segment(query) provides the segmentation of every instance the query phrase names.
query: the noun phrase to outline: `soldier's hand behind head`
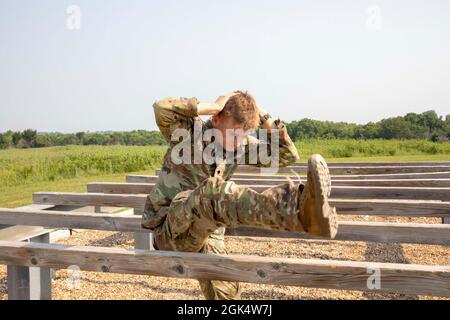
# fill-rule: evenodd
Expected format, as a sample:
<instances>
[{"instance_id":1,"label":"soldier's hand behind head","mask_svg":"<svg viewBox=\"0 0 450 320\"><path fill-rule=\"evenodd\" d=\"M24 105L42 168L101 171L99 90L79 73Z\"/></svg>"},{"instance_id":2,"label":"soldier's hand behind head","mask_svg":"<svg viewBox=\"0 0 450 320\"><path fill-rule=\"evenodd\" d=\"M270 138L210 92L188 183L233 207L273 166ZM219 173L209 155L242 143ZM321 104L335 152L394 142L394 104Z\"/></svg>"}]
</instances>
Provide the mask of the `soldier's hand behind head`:
<instances>
[{"instance_id":1,"label":"soldier's hand behind head","mask_svg":"<svg viewBox=\"0 0 450 320\"><path fill-rule=\"evenodd\" d=\"M221 96L218 97L215 102L219 106L220 110L222 110L229 99L233 96L239 93L235 92L231 92L231 93Z\"/></svg>"}]
</instances>

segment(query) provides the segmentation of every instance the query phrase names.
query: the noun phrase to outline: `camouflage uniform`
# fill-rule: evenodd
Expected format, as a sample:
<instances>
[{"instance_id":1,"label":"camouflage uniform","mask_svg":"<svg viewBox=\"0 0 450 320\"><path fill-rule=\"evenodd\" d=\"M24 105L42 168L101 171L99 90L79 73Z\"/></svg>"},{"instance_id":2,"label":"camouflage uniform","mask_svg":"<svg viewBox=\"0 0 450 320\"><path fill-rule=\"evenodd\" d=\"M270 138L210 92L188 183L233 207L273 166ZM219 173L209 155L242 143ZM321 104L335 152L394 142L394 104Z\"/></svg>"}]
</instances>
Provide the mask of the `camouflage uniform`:
<instances>
[{"instance_id":1,"label":"camouflage uniform","mask_svg":"<svg viewBox=\"0 0 450 320\"><path fill-rule=\"evenodd\" d=\"M200 124L202 131L212 128L212 120L204 121L197 116L197 99L175 98L166 98L153 104L157 124L161 132L170 143L169 149L166 154L160 175L152 193L148 195L142 220L142 226L154 230L155 248L162 250L227 254L224 244L225 227L235 227L244 225L270 229L294 231L303 231L298 215L299 199L303 186L292 182L273 187L261 193L256 192L252 189L240 186L229 180L238 165L236 161L231 163L222 163L209 165L203 162L199 164L175 164L171 158L171 150L178 143L171 140L171 134L176 129L185 129L193 134L194 124ZM236 299L240 297L239 283L214 280L199 279L201 289L207 299ZM278 166L286 166L295 162L299 157L296 148L288 135L284 124L277 119L274 124L279 131L279 141ZM250 146L254 143L263 143L259 140L246 140L244 155L246 162L260 167L268 166L257 159L251 159ZM266 138L271 139L270 134Z\"/></svg>"}]
</instances>

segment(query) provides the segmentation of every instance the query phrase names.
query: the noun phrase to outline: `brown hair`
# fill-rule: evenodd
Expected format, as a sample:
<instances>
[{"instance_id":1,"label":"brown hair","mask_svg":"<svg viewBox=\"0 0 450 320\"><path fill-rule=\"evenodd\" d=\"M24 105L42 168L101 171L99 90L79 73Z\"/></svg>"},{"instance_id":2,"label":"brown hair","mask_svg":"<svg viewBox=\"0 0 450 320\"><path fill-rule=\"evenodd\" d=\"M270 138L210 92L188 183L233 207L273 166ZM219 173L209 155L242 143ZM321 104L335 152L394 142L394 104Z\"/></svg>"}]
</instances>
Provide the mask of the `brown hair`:
<instances>
[{"instance_id":1,"label":"brown hair","mask_svg":"<svg viewBox=\"0 0 450 320\"><path fill-rule=\"evenodd\" d=\"M253 97L247 92L235 91L237 94L231 97L226 103L219 116L226 116L231 117L238 124L243 125L243 129L246 131L251 129L255 129L259 126L259 121L258 109L255 101Z\"/></svg>"}]
</instances>

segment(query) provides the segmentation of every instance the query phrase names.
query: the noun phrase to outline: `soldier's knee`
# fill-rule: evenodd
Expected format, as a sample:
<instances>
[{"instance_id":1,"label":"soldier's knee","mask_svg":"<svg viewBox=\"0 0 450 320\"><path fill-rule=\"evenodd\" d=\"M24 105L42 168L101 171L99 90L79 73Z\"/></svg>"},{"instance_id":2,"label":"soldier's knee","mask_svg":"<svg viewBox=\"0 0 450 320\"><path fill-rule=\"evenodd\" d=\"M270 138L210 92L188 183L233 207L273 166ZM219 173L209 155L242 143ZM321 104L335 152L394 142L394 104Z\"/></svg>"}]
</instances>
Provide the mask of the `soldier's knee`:
<instances>
[{"instance_id":1,"label":"soldier's knee","mask_svg":"<svg viewBox=\"0 0 450 320\"><path fill-rule=\"evenodd\" d=\"M204 185L206 191L207 189L207 193L216 194L220 194L224 192L224 190L228 190L233 184L234 186L234 182L224 180L223 178L219 177L210 177L205 180Z\"/></svg>"},{"instance_id":2,"label":"soldier's knee","mask_svg":"<svg viewBox=\"0 0 450 320\"><path fill-rule=\"evenodd\" d=\"M214 186L212 187L219 186L226 181L221 178L212 176L214 177L210 177L205 180L205 185L210 186Z\"/></svg>"}]
</instances>

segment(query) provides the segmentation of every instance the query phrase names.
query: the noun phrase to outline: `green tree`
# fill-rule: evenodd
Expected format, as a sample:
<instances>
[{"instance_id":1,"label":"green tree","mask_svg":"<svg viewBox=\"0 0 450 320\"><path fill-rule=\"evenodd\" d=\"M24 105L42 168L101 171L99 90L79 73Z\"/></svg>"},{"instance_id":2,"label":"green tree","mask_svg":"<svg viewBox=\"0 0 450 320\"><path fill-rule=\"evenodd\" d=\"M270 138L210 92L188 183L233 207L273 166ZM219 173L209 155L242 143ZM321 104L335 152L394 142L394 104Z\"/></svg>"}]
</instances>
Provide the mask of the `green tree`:
<instances>
[{"instance_id":1,"label":"green tree","mask_svg":"<svg viewBox=\"0 0 450 320\"><path fill-rule=\"evenodd\" d=\"M22 136L21 132L17 131L18 132L13 132L12 135L12 142L14 146L17 146L18 143L22 137Z\"/></svg>"},{"instance_id":2,"label":"green tree","mask_svg":"<svg viewBox=\"0 0 450 320\"><path fill-rule=\"evenodd\" d=\"M22 132L22 138L24 142L25 147L35 147L36 143L36 141L37 131L32 129L28 129Z\"/></svg>"}]
</instances>

